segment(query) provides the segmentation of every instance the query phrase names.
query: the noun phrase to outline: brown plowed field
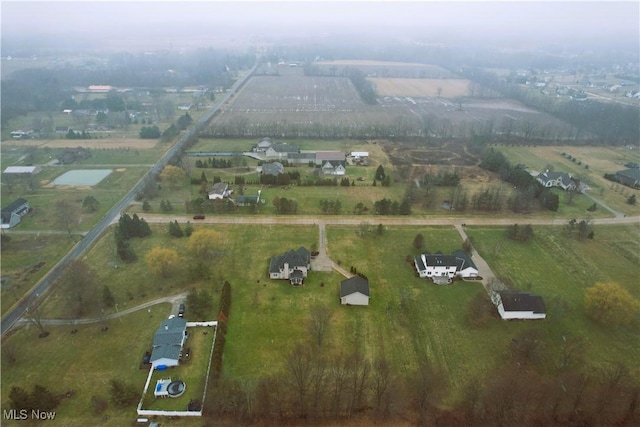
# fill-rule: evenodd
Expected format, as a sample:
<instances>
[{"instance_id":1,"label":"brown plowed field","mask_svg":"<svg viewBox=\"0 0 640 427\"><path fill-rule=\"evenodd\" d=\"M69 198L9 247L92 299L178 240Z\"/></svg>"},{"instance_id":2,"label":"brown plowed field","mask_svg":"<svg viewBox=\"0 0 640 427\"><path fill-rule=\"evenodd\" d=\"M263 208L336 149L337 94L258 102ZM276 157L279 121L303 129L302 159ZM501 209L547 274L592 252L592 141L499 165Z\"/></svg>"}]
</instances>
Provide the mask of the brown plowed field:
<instances>
[{"instance_id":1,"label":"brown plowed field","mask_svg":"<svg viewBox=\"0 0 640 427\"><path fill-rule=\"evenodd\" d=\"M66 139L44 140L30 140L8 141L3 141L3 145L30 146L58 148L74 148L80 146L89 149L150 149L155 147L157 140L153 139L119 138L105 138L103 139L94 139L72 140Z\"/></svg>"},{"instance_id":2,"label":"brown plowed field","mask_svg":"<svg viewBox=\"0 0 640 427\"><path fill-rule=\"evenodd\" d=\"M420 97L424 98L440 96L446 98L453 98L461 96L468 96L470 81L465 79L421 79L399 78L368 78L374 85L380 96Z\"/></svg>"}]
</instances>

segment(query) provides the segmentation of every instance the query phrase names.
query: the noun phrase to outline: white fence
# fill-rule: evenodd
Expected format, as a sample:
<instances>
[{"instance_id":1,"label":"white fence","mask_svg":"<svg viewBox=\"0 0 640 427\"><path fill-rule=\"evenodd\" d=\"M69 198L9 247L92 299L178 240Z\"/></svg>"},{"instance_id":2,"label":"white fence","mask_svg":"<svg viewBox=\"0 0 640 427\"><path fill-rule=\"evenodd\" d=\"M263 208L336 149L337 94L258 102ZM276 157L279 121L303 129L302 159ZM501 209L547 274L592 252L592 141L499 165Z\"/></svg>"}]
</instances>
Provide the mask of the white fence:
<instances>
[{"instance_id":1,"label":"white fence","mask_svg":"<svg viewBox=\"0 0 640 427\"><path fill-rule=\"evenodd\" d=\"M154 371L153 367L150 368L148 377L146 381L142 395L137 407L137 412L138 416L156 416L179 417L202 417L202 409L199 411L174 411L152 410L146 410L141 408L146 394ZM202 322L187 322L186 327L216 327L214 331L213 343L211 347L205 382L205 387L202 398L201 407L203 406L206 396L206 390L208 385L209 375L212 359L213 349L215 345L215 341L217 330L217 321L206 321Z\"/></svg>"}]
</instances>

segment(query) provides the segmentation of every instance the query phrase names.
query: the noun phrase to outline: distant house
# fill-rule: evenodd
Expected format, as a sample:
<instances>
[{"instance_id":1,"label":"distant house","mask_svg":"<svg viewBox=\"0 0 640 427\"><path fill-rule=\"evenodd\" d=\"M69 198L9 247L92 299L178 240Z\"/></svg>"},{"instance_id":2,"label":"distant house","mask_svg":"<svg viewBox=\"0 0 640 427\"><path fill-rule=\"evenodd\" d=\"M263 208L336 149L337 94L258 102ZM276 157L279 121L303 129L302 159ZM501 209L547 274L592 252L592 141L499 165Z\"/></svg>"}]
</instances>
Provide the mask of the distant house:
<instances>
[{"instance_id":1,"label":"distant house","mask_svg":"<svg viewBox=\"0 0 640 427\"><path fill-rule=\"evenodd\" d=\"M617 181L624 185L634 188L636 187L640 187L640 168L631 168L629 169L623 170L615 173L615 178L616 176Z\"/></svg>"},{"instance_id":2,"label":"distant house","mask_svg":"<svg viewBox=\"0 0 640 427\"><path fill-rule=\"evenodd\" d=\"M543 300L541 296L535 295L529 293L516 291L501 291L493 293L492 297L492 301L496 307L502 319L506 320L517 319L546 319L546 308Z\"/></svg>"},{"instance_id":3,"label":"distant house","mask_svg":"<svg viewBox=\"0 0 640 427\"><path fill-rule=\"evenodd\" d=\"M228 184L221 182L213 184L212 190L208 194L208 200L218 200L229 197L233 192L233 190L230 190Z\"/></svg>"},{"instance_id":4,"label":"distant house","mask_svg":"<svg viewBox=\"0 0 640 427\"><path fill-rule=\"evenodd\" d=\"M187 322L184 318L178 317L174 317L163 321L155 334L153 340L153 346L150 361L154 369L162 366L169 367L178 365L182 354L182 349L187 336L186 331Z\"/></svg>"},{"instance_id":5,"label":"distant house","mask_svg":"<svg viewBox=\"0 0 640 427\"><path fill-rule=\"evenodd\" d=\"M10 134L14 139L21 139L27 137L27 132L20 130L14 130L16 131L11 131Z\"/></svg>"},{"instance_id":6,"label":"distant house","mask_svg":"<svg viewBox=\"0 0 640 427\"><path fill-rule=\"evenodd\" d=\"M20 223L22 217L27 214L31 210L29 204L27 200L22 198L18 198L17 200L6 206L1 209L1 229L9 229L15 226Z\"/></svg>"},{"instance_id":7,"label":"distant house","mask_svg":"<svg viewBox=\"0 0 640 427\"><path fill-rule=\"evenodd\" d=\"M260 170L261 174L266 175L270 175L277 176L280 174L284 173L284 167L282 163L278 162L273 162L271 163L265 163L262 165Z\"/></svg>"},{"instance_id":8,"label":"distant house","mask_svg":"<svg viewBox=\"0 0 640 427\"><path fill-rule=\"evenodd\" d=\"M573 190L577 188L575 182L568 173L562 172L551 172L547 170L536 177L537 181L545 187L547 188L556 187L562 188L564 190Z\"/></svg>"},{"instance_id":9,"label":"distant house","mask_svg":"<svg viewBox=\"0 0 640 427\"><path fill-rule=\"evenodd\" d=\"M361 151L354 151L350 153L350 156L354 158L368 158L369 156L369 152Z\"/></svg>"},{"instance_id":10,"label":"distant house","mask_svg":"<svg viewBox=\"0 0 640 427\"><path fill-rule=\"evenodd\" d=\"M269 158L287 158L288 153L299 153L300 149L296 146L281 142L276 142L269 147L265 152L265 156Z\"/></svg>"},{"instance_id":11,"label":"distant house","mask_svg":"<svg viewBox=\"0 0 640 427\"><path fill-rule=\"evenodd\" d=\"M469 256L464 251L457 251L448 256L441 253L431 254L425 253L414 258L414 265L420 278L429 278L436 284L442 285L451 283L454 277L460 277L464 279L478 277L478 269Z\"/></svg>"},{"instance_id":12,"label":"distant house","mask_svg":"<svg viewBox=\"0 0 640 427\"><path fill-rule=\"evenodd\" d=\"M89 86L88 87L88 91L94 93L106 93L110 92L113 88L112 86L108 85L91 85Z\"/></svg>"},{"instance_id":13,"label":"distant house","mask_svg":"<svg viewBox=\"0 0 640 427\"><path fill-rule=\"evenodd\" d=\"M41 170L41 166L10 166L5 169L3 173L7 174L24 175L34 175L38 174Z\"/></svg>"},{"instance_id":14,"label":"distant house","mask_svg":"<svg viewBox=\"0 0 640 427\"><path fill-rule=\"evenodd\" d=\"M254 151L263 153L267 151L272 145L272 141L270 137L265 137L254 147Z\"/></svg>"},{"instance_id":15,"label":"distant house","mask_svg":"<svg viewBox=\"0 0 640 427\"><path fill-rule=\"evenodd\" d=\"M369 305L370 295L370 291L369 282L365 279L357 275L342 281L340 285L340 302L344 305Z\"/></svg>"},{"instance_id":16,"label":"distant house","mask_svg":"<svg viewBox=\"0 0 640 427\"><path fill-rule=\"evenodd\" d=\"M337 164L332 163L334 162L326 161L321 168L322 174L327 175L333 175L340 176L345 175L346 171L345 167L341 163L337 162Z\"/></svg>"},{"instance_id":17,"label":"distant house","mask_svg":"<svg viewBox=\"0 0 640 427\"><path fill-rule=\"evenodd\" d=\"M237 195L234 200L237 206L252 206L256 205L261 202L260 201L261 190L259 190L257 195Z\"/></svg>"},{"instance_id":18,"label":"distant house","mask_svg":"<svg viewBox=\"0 0 640 427\"><path fill-rule=\"evenodd\" d=\"M282 255L273 257L270 262L269 273L271 279L289 280L292 285L302 285L304 280L307 276L310 269L310 253L305 247L300 247L297 251L291 250Z\"/></svg>"}]
</instances>

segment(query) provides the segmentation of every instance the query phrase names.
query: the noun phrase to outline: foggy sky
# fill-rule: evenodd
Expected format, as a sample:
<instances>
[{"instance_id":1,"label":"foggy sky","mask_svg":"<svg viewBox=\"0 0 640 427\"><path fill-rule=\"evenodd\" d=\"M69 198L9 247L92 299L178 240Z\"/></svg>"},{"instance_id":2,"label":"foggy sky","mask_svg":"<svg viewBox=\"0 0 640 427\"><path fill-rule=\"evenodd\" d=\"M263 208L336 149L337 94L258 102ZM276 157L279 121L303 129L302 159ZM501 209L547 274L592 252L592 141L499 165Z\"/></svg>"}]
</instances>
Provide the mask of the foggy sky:
<instances>
[{"instance_id":1,"label":"foggy sky","mask_svg":"<svg viewBox=\"0 0 640 427\"><path fill-rule=\"evenodd\" d=\"M640 36L640 3L636 1L611 2L605 1L575 2L475 1L471 2L417 1L404 2L374 1L253 1L184 1L180 2L158 1L127 2L123 1L85 1L81 2L59 1L27 1L3 0L1 4L2 22L2 36L60 36L85 34L90 37L180 37L209 35L214 36L263 36L288 34L308 38L316 35L360 33L397 36L405 32L413 36L446 35L457 38L504 40L519 39L546 41L581 40L636 42Z\"/></svg>"}]
</instances>

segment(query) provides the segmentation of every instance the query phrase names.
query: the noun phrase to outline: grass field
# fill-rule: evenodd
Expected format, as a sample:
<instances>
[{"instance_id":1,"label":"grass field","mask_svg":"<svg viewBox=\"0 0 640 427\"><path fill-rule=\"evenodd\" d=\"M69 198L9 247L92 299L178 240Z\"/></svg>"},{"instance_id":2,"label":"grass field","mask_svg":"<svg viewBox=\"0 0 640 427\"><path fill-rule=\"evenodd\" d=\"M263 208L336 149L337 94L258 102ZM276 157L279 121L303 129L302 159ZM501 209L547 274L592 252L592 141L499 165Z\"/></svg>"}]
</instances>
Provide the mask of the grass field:
<instances>
[{"instance_id":1,"label":"grass field","mask_svg":"<svg viewBox=\"0 0 640 427\"><path fill-rule=\"evenodd\" d=\"M626 203L627 198L632 194L639 195L638 191L609 181L602 176L606 173L613 173L627 168L624 164L628 162L640 163L640 153L636 150L630 150L624 147L592 147L556 146L524 147L520 146L504 147L496 147L504 153L513 164L521 163L534 170L541 171L550 168L555 171L561 171L569 173L591 187L590 194L601 200L614 209L628 215L638 215L640 211L639 205L633 206ZM570 155L577 159L576 163L561 154ZM579 160L582 165L576 164ZM589 165L588 169L584 165Z\"/></svg>"},{"instance_id":2,"label":"grass field","mask_svg":"<svg viewBox=\"0 0 640 427\"><path fill-rule=\"evenodd\" d=\"M389 78L369 78L380 96L388 96L421 97L419 98L434 97L453 98L457 97L468 96L470 81L463 79L423 79Z\"/></svg>"},{"instance_id":3,"label":"grass field","mask_svg":"<svg viewBox=\"0 0 640 427\"><path fill-rule=\"evenodd\" d=\"M637 265L640 260L640 225L595 227L595 239L578 242L558 228L535 227L533 240L526 243L507 241L501 228L466 227L478 250L497 275L508 280L514 287L543 295L549 314L544 322L505 322L495 318L481 328L470 328L465 317L466 306L476 293L485 291L478 282L456 282L451 286L439 287L415 277L412 265L405 260L419 252L411 246L417 232L425 236L425 250L449 253L462 245L459 234L450 227L387 227L380 236L374 222L371 231L360 237L358 227L327 226L328 255L348 270L352 266L367 275L372 286L370 307L340 307L337 288L343 277L334 272L311 272L303 287L292 287L286 281L268 280L267 270L269 258L292 248L317 245L317 228L302 226L215 226L221 237L220 252L214 261L213 278L205 282L187 282L184 270L163 281L149 276L142 260L147 250L156 245L172 246L185 255L187 239L173 239L163 233L164 227L155 227L151 238L132 241L140 260L135 264L113 268L112 236L106 235L86 257L102 284L108 283L117 299L132 305L192 287L207 289L217 303L221 282L231 282L233 299L225 350L224 376L250 382L284 370L285 356L296 344L312 339L306 326L310 307L319 304L330 308L333 317L323 347L330 354L339 354L351 347L355 333L363 339L365 354L372 360L384 354L399 375L411 375L419 360L427 359L447 374L448 390L447 403L460 399L466 385L501 365L507 356L510 339L529 328L540 330L544 345L541 369L553 375L560 356L562 336L584 336L586 341L582 369L593 370L640 358L637 329L609 331L589 321L582 310L585 289L598 281L612 281L622 285L639 298ZM98 325L80 327L77 335L68 335L69 327L52 328L52 337L33 341L36 331L24 328L2 342L22 353L27 345L30 351L11 367L3 357L3 405L11 384L29 385L38 382L56 390L76 389L76 396L62 402L59 418L77 426L91 418L87 400L94 394L104 394L107 380L123 374L142 387L146 371L137 371L140 356L147 348L157 323L168 309L156 307L110 322L108 333L100 333ZM63 365L71 362L84 376L79 380L76 371L65 370L65 381L59 382L55 372L44 372L50 364ZM54 294L44 307L47 317L64 311L63 300ZM110 410L113 422L127 418ZM84 351L89 342L94 350ZM135 348L129 348L134 335ZM84 374L91 369L91 380ZM128 291L135 295L127 300Z\"/></svg>"}]
</instances>

